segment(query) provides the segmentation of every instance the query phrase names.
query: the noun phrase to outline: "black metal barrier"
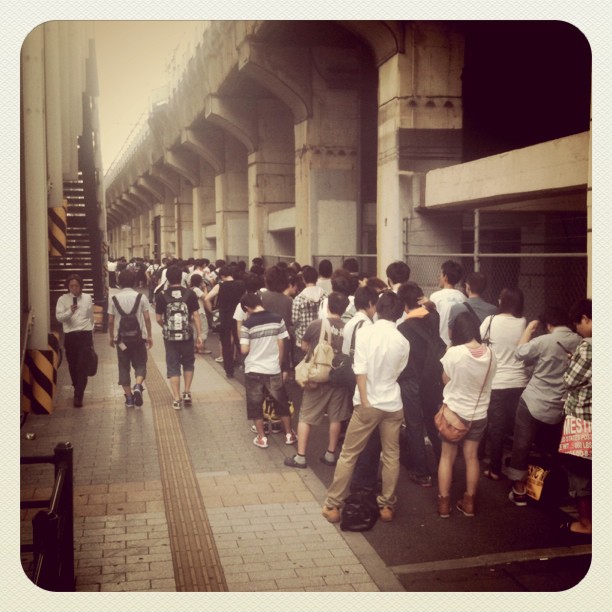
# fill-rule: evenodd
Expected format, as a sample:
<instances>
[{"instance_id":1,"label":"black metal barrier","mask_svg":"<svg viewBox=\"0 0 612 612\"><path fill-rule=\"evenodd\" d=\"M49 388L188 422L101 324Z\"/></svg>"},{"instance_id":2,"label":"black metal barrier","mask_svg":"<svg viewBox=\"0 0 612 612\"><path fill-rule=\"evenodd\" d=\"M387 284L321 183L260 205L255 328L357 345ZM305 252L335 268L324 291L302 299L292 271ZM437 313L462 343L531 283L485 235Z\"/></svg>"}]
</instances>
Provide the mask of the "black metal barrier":
<instances>
[{"instance_id":1,"label":"black metal barrier","mask_svg":"<svg viewBox=\"0 0 612 612\"><path fill-rule=\"evenodd\" d=\"M50 591L67 592L75 590L73 527L73 448L70 442L57 443L53 455L43 456L21 457L21 464L53 463L55 468L55 479L50 499L46 500L26 500L21 502L21 509L46 508L37 513L32 521L33 529L33 544L21 544L21 552L34 553L34 567L32 580L37 586Z\"/></svg>"}]
</instances>

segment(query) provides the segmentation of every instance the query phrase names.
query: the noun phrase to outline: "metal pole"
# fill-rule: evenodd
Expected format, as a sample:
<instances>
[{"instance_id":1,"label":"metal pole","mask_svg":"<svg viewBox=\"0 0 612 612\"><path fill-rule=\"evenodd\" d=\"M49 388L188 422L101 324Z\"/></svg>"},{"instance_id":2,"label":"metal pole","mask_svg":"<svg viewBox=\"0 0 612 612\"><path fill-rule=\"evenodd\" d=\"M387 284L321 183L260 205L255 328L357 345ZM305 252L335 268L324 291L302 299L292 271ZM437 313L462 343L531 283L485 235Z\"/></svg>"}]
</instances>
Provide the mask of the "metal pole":
<instances>
[{"instance_id":1,"label":"metal pole","mask_svg":"<svg viewBox=\"0 0 612 612\"><path fill-rule=\"evenodd\" d=\"M480 269L480 210L475 208L474 213L474 271L479 273Z\"/></svg>"}]
</instances>

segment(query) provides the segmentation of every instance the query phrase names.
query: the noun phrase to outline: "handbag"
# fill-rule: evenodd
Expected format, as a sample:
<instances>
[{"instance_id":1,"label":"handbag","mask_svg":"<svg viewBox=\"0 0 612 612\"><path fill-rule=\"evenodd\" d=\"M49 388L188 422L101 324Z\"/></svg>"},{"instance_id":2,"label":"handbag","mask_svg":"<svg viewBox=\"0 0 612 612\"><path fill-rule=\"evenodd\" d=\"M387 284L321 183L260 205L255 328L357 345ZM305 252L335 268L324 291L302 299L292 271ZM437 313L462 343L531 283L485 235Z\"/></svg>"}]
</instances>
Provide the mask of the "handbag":
<instances>
[{"instance_id":1,"label":"handbag","mask_svg":"<svg viewBox=\"0 0 612 612\"><path fill-rule=\"evenodd\" d=\"M567 414L564 422L563 433L560 442L558 452L564 454L568 454L587 459L592 459L592 422L584 419L569 415Z\"/></svg>"},{"instance_id":2,"label":"handbag","mask_svg":"<svg viewBox=\"0 0 612 612\"><path fill-rule=\"evenodd\" d=\"M353 390L356 385L356 377L353 368L356 334L358 330L366 321L361 321L354 327L349 354L339 353L334 356L332 363L332 368L330 372L329 379L329 383L339 386L343 386Z\"/></svg>"},{"instance_id":3,"label":"handbag","mask_svg":"<svg viewBox=\"0 0 612 612\"><path fill-rule=\"evenodd\" d=\"M488 377L492 361L492 353L490 353L490 358L486 374L482 383L478 398L473 410L472 419L467 424L453 411L444 403L441 406L434 418L435 426L443 440L452 443L458 442L466 436L471 426L472 421L477 408Z\"/></svg>"},{"instance_id":4,"label":"handbag","mask_svg":"<svg viewBox=\"0 0 612 612\"><path fill-rule=\"evenodd\" d=\"M98 367L98 356L93 347L90 347L87 362L87 376L92 377L96 375Z\"/></svg>"},{"instance_id":5,"label":"handbag","mask_svg":"<svg viewBox=\"0 0 612 612\"><path fill-rule=\"evenodd\" d=\"M334 356L334 351L331 345L331 327L328 320L322 318L321 331L319 337L319 341L313 350L308 352L302 361L295 367L295 379L298 384L303 387L308 386L315 386L321 383L328 382Z\"/></svg>"}]
</instances>

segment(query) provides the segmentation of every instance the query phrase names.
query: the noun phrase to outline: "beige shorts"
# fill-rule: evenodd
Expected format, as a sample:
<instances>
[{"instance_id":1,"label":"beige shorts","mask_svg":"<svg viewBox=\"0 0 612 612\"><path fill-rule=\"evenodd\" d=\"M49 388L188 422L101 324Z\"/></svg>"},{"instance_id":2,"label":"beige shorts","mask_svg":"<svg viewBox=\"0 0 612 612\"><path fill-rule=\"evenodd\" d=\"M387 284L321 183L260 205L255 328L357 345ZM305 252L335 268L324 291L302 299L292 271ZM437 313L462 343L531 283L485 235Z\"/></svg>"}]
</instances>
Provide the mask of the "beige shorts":
<instances>
[{"instance_id":1,"label":"beige shorts","mask_svg":"<svg viewBox=\"0 0 612 612\"><path fill-rule=\"evenodd\" d=\"M333 386L325 383L319 385L315 388L305 387L303 395L302 404L300 409L299 420L310 425L319 425L322 421L326 413L330 422L340 422L349 419L351 414L349 393L347 389L343 387Z\"/></svg>"}]
</instances>

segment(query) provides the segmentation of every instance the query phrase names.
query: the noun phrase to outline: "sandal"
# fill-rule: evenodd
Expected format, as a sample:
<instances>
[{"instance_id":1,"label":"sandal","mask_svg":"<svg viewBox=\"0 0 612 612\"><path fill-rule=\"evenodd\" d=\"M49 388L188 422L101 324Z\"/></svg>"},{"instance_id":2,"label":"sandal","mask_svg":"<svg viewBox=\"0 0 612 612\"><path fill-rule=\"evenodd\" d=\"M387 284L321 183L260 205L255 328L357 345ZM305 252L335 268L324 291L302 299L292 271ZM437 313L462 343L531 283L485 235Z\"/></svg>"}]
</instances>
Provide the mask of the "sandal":
<instances>
[{"instance_id":1,"label":"sandal","mask_svg":"<svg viewBox=\"0 0 612 612\"><path fill-rule=\"evenodd\" d=\"M571 529L571 525L577 521L571 520L570 521L562 522L559 526L559 531L561 535L565 536L569 536L573 539L578 540L590 540L593 534L587 533L589 534L573 531Z\"/></svg>"},{"instance_id":2,"label":"sandal","mask_svg":"<svg viewBox=\"0 0 612 612\"><path fill-rule=\"evenodd\" d=\"M504 480L505 476L502 474L497 474L493 473L490 469L486 469L483 473L484 476L489 479L496 482L499 481Z\"/></svg>"}]
</instances>

